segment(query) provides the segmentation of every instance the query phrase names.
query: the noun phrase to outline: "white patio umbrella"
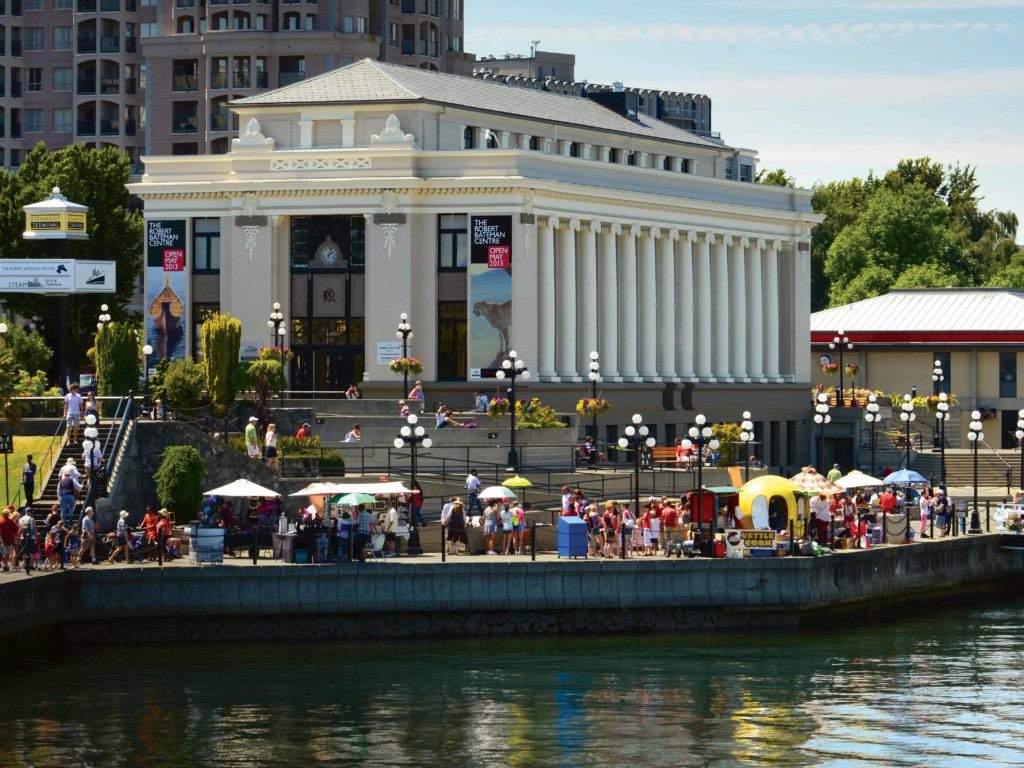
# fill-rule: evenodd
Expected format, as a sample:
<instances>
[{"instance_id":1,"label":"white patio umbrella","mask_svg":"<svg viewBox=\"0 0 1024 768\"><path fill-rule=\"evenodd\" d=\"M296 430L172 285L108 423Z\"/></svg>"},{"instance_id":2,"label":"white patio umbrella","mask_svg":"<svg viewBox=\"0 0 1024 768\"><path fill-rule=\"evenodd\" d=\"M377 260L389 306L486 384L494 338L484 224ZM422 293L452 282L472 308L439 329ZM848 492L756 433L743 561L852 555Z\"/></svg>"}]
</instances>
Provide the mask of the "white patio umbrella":
<instances>
[{"instance_id":1,"label":"white patio umbrella","mask_svg":"<svg viewBox=\"0 0 1024 768\"><path fill-rule=\"evenodd\" d=\"M228 484L212 490L204 492L204 496L214 496L240 498L242 497L257 498L268 498L281 496L278 492L265 488L246 479L240 479Z\"/></svg>"},{"instance_id":2,"label":"white patio umbrella","mask_svg":"<svg viewBox=\"0 0 1024 768\"><path fill-rule=\"evenodd\" d=\"M512 500L518 497L510 488L498 485L485 488L478 496L481 500L503 500L507 499Z\"/></svg>"},{"instance_id":3,"label":"white patio umbrella","mask_svg":"<svg viewBox=\"0 0 1024 768\"><path fill-rule=\"evenodd\" d=\"M883 480L876 478L858 470L854 470L836 481L836 485L846 490L860 488L883 486L885 484Z\"/></svg>"},{"instance_id":4,"label":"white patio umbrella","mask_svg":"<svg viewBox=\"0 0 1024 768\"><path fill-rule=\"evenodd\" d=\"M289 497L316 496L321 496L334 495L340 492L336 483L315 482L289 495Z\"/></svg>"}]
</instances>

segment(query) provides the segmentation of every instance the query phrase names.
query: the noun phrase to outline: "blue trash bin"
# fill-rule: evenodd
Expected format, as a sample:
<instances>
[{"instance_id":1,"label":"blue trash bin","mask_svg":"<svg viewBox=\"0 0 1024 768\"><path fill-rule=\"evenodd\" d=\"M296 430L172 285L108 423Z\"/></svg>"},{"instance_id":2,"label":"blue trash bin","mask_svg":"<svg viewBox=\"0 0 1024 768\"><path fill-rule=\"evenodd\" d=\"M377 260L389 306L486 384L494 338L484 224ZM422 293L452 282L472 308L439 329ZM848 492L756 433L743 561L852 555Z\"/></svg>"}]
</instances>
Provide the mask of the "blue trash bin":
<instances>
[{"instance_id":1,"label":"blue trash bin","mask_svg":"<svg viewBox=\"0 0 1024 768\"><path fill-rule=\"evenodd\" d=\"M580 518L576 516L563 516L558 518L557 531L557 549L558 557L582 557L586 558L588 553L588 535L586 523Z\"/></svg>"}]
</instances>

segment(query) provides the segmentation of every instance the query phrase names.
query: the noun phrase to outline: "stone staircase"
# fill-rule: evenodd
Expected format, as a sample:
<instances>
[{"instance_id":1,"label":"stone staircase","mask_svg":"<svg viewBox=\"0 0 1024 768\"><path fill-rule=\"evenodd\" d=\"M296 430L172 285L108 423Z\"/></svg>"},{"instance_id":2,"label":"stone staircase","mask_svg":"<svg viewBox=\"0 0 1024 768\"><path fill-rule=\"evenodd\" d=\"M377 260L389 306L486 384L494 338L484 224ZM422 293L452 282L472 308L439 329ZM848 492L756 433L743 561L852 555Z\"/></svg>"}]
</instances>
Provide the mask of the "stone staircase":
<instances>
[{"instance_id":1,"label":"stone staircase","mask_svg":"<svg viewBox=\"0 0 1024 768\"><path fill-rule=\"evenodd\" d=\"M1020 452L1012 450L998 450L985 447L978 452L978 486L1005 487L1007 484L1007 473L1009 472L1009 485L1013 488L1017 487L1019 480ZM946 449L946 466L947 486L968 486L973 484L973 459L969 449ZM940 476L941 462L939 451L926 451L916 456L914 469L927 477L933 477L937 483Z\"/></svg>"},{"instance_id":2,"label":"stone staircase","mask_svg":"<svg viewBox=\"0 0 1024 768\"><path fill-rule=\"evenodd\" d=\"M82 458L81 433L78 444L71 445L64 440L52 469L41 488L37 486L36 492L37 496L32 505L32 514L39 521L44 520L52 506L58 502L57 488L60 468L66 463L68 458L74 459L80 472L85 473ZM106 443L109 434L116 426L113 421L101 419L97 424L98 436L101 446ZM84 488L80 498L84 498Z\"/></svg>"}]
</instances>

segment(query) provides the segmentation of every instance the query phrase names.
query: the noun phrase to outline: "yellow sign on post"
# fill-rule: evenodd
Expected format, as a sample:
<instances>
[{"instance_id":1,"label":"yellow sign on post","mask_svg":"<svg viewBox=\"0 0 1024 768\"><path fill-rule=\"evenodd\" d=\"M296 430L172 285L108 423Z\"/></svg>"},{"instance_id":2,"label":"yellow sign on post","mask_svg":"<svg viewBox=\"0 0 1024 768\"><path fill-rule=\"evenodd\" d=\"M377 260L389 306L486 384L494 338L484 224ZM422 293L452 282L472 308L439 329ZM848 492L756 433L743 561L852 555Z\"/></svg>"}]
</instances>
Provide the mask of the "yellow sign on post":
<instances>
[{"instance_id":1,"label":"yellow sign on post","mask_svg":"<svg viewBox=\"0 0 1024 768\"><path fill-rule=\"evenodd\" d=\"M68 201L55 186L50 197L42 201L23 206L26 218L26 224L22 239L31 240L83 240L88 238L87 225L87 214L88 210L86 206Z\"/></svg>"},{"instance_id":2,"label":"yellow sign on post","mask_svg":"<svg viewBox=\"0 0 1024 768\"><path fill-rule=\"evenodd\" d=\"M60 213L32 213L26 212L26 233L66 234L79 235L86 233L87 220L85 213L68 212Z\"/></svg>"}]
</instances>

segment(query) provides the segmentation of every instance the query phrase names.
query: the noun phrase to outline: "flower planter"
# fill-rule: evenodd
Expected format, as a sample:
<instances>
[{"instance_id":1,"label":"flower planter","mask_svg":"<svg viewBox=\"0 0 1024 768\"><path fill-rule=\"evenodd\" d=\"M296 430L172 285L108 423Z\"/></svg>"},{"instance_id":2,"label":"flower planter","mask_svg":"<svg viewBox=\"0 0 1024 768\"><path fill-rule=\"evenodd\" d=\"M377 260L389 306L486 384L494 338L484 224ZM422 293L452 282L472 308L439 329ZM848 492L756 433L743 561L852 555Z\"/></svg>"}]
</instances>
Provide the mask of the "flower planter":
<instances>
[{"instance_id":1,"label":"flower planter","mask_svg":"<svg viewBox=\"0 0 1024 768\"><path fill-rule=\"evenodd\" d=\"M185 530L189 537L190 549L189 557L192 563L223 563L225 529L218 527L204 527L197 525L189 525Z\"/></svg>"}]
</instances>

